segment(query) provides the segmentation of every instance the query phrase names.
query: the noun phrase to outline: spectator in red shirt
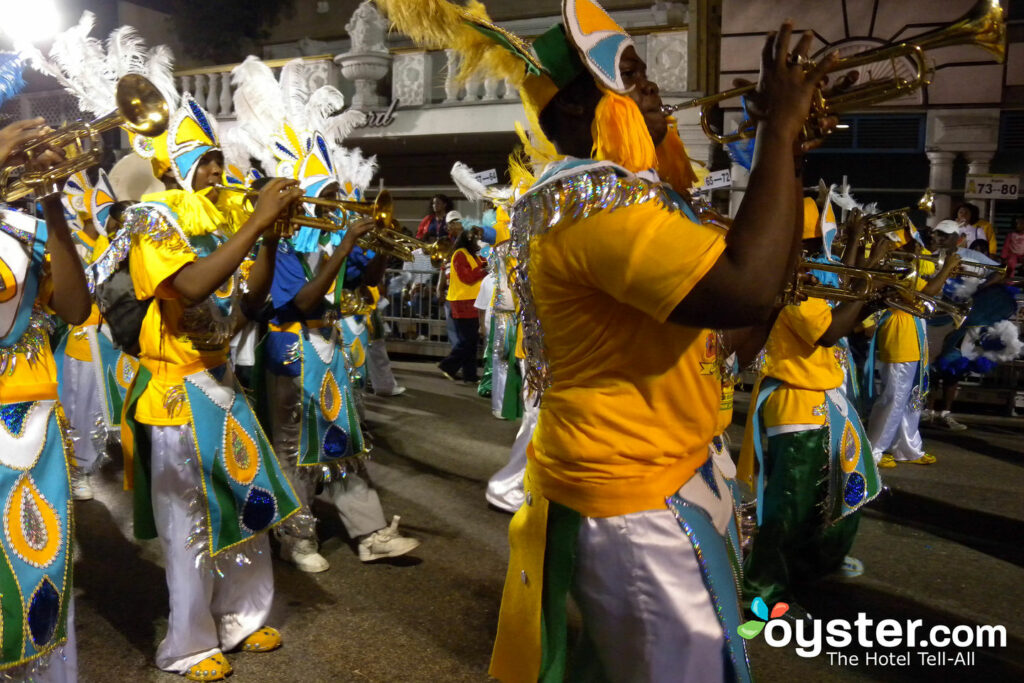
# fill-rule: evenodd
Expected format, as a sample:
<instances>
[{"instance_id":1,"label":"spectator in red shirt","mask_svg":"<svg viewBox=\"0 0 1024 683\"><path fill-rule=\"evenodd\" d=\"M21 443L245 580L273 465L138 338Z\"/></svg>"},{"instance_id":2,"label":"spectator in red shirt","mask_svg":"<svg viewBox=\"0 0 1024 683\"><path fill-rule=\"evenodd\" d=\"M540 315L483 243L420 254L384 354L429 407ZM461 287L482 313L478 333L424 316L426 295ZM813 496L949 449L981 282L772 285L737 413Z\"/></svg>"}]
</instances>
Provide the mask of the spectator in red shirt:
<instances>
[{"instance_id":1,"label":"spectator in red shirt","mask_svg":"<svg viewBox=\"0 0 1024 683\"><path fill-rule=\"evenodd\" d=\"M432 242L444 235L446 228L446 215L454 209L454 204L450 198L443 194L437 194L432 197L429 212L420 223L416 235L417 239Z\"/></svg>"},{"instance_id":2,"label":"spectator in red shirt","mask_svg":"<svg viewBox=\"0 0 1024 683\"><path fill-rule=\"evenodd\" d=\"M463 230L456 238L450 259L449 278L447 300L450 306L450 314L455 324L457 339L450 354L439 364L439 368L449 379L456 380L460 369L463 382L475 384L478 380L477 371L477 354L479 339L479 322L475 302L482 281L486 274L485 262L479 255L479 248L471 230Z\"/></svg>"}]
</instances>

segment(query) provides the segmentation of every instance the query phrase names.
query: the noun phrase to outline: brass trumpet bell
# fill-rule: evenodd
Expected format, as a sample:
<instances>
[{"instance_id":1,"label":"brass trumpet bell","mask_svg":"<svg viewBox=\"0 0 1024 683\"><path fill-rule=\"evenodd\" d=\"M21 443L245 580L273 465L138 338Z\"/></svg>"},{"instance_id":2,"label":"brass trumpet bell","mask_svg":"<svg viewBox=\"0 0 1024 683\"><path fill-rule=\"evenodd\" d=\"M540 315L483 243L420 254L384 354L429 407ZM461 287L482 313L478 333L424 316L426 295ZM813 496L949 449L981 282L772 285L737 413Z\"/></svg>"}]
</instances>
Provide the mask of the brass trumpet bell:
<instances>
[{"instance_id":1,"label":"brass trumpet bell","mask_svg":"<svg viewBox=\"0 0 1024 683\"><path fill-rule=\"evenodd\" d=\"M802 136L805 141L821 138L824 132L817 129L813 122L825 117L863 108L870 105L904 96L929 84L930 69L925 56L926 50L959 45L975 45L989 52L997 62L1002 63L1005 59L1007 38L1003 10L998 0L978 0L971 10L950 25L916 36L908 41L880 47L837 60L830 69L829 73L858 69L877 62L895 62L900 59L909 59L914 64L914 73L909 79L896 75L890 78L874 80L843 93L827 98L818 89L812 101L811 114ZM680 109L697 107L701 108L701 124L706 136L720 144L731 143L754 136L755 128L749 127L729 135L719 135L710 126L710 111L721 102L750 94L757 86L751 84L676 105L664 106L662 112L668 115ZM803 66L810 71L815 65L809 61Z\"/></svg>"},{"instance_id":2,"label":"brass trumpet bell","mask_svg":"<svg viewBox=\"0 0 1024 683\"><path fill-rule=\"evenodd\" d=\"M39 188L51 188L61 181L100 162L102 151L102 134L121 126L143 137L156 137L167 129L170 113L166 100L157 88L145 77L131 73L118 80L115 97L117 106L115 111L92 121L69 124L27 144L14 152L32 158L51 148L64 150L67 158L64 162L45 171L29 171L23 166L6 167L0 173L0 196L5 201L13 201L33 193Z\"/></svg>"},{"instance_id":3,"label":"brass trumpet bell","mask_svg":"<svg viewBox=\"0 0 1024 683\"><path fill-rule=\"evenodd\" d=\"M422 249L431 256L433 246L402 233L394 217L393 199L387 189L380 191L374 201L361 201L334 199L319 197L303 197L292 205L278 220L276 231L279 236L289 237L300 227L306 226L329 232L345 230L350 223L349 213L373 218L375 227L356 242L363 248L405 261L413 261L413 250ZM219 184L215 186L218 190L244 194L247 200L255 202L259 195L257 190L240 186ZM330 217L311 216L306 212L305 204L341 212L340 220Z\"/></svg>"},{"instance_id":4,"label":"brass trumpet bell","mask_svg":"<svg viewBox=\"0 0 1024 683\"><path fill-rule=\"evenodd\" d=\"M935 214L935 195L929 187L918 201L917 208L930 216Z\"/></svg>"}]
</instances>

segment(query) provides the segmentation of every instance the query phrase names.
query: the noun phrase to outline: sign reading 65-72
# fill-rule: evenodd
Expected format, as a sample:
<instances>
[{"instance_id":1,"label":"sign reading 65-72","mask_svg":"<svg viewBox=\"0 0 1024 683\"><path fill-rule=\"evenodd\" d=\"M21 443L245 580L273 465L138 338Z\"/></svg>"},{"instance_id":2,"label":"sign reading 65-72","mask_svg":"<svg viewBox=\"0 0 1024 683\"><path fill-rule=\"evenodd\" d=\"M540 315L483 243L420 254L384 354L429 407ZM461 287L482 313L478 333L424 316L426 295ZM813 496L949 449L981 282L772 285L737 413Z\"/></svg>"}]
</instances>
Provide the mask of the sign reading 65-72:
<instances>
[{"instance_id":1,"label":"sign reading 65-72","mask_svg":"<svg viewBox=\"0 0 1024 683\"><path fill-rule=\"evenodd\" d=\"M1014 200L1018 198L1021 187L1019 176L1000 174L979 174L975 175L968 175L966 180L965 199L999 199Z\"/></svg>"}]
</instances>

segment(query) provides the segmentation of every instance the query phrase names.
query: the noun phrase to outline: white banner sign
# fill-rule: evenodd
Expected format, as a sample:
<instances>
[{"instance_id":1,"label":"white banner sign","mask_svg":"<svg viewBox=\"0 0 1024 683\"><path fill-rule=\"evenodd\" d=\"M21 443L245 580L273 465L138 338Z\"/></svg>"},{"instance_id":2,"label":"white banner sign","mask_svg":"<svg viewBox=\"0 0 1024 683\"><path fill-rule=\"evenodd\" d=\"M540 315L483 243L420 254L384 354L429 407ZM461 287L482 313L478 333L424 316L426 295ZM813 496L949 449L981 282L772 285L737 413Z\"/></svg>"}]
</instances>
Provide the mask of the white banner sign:
<instances>
[{"instance_id":1,"label":"white banner sign","mask_svg":"<svg viewBox=\"0 0 1024 683\"><path fill-rule=\"evenodd\" d=\"M967 176L965 192L965 199L999 199L1014 200L1018 199L1020 191L1020 176L1001 174L978 174Z\"/></svg>"},{"instance_id":2,"label":"white banner sign","mask_svg":"<svg viewBox=\"0 0 1024 683\"><path fill-rule=\"evenodd\" d=\"M701 191L708 191L719 188L730 187L732 183L730 168L712 172L705 178Z\"/></svg>"},{"instance_id":3,"label":"white banner sign","mask_svg":"<svg viewBox=\"0 0 1024 683\"><path fill-rule=\"evenodd\" d=\"M496 169L491 169L473 174L473 177L483 185L486 186L492 186L498 184L498 177Z\"/></svg>"}]
</instances>

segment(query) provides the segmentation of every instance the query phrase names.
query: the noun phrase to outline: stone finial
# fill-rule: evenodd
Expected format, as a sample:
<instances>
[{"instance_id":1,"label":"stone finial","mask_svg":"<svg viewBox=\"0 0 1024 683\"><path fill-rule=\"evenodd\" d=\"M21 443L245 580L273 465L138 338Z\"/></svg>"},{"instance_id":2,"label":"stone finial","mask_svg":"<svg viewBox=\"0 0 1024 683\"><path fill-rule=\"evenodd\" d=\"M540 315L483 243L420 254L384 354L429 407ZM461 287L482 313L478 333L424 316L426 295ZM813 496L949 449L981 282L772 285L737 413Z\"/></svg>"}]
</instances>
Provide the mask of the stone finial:
<instances>
[{"instance_id":1,"label":"stone finial","mask_svg":"<svg viewBox=\"0 0 1024 683\"><path fill-rule=\"evenodd\" d=\"M372 0L364 0L355 11L345 27L351 39L350 53L387 53L388 51L385 45L385 35L388 27L388 23L378 10Z\"/></svg>"}]
</instances>

